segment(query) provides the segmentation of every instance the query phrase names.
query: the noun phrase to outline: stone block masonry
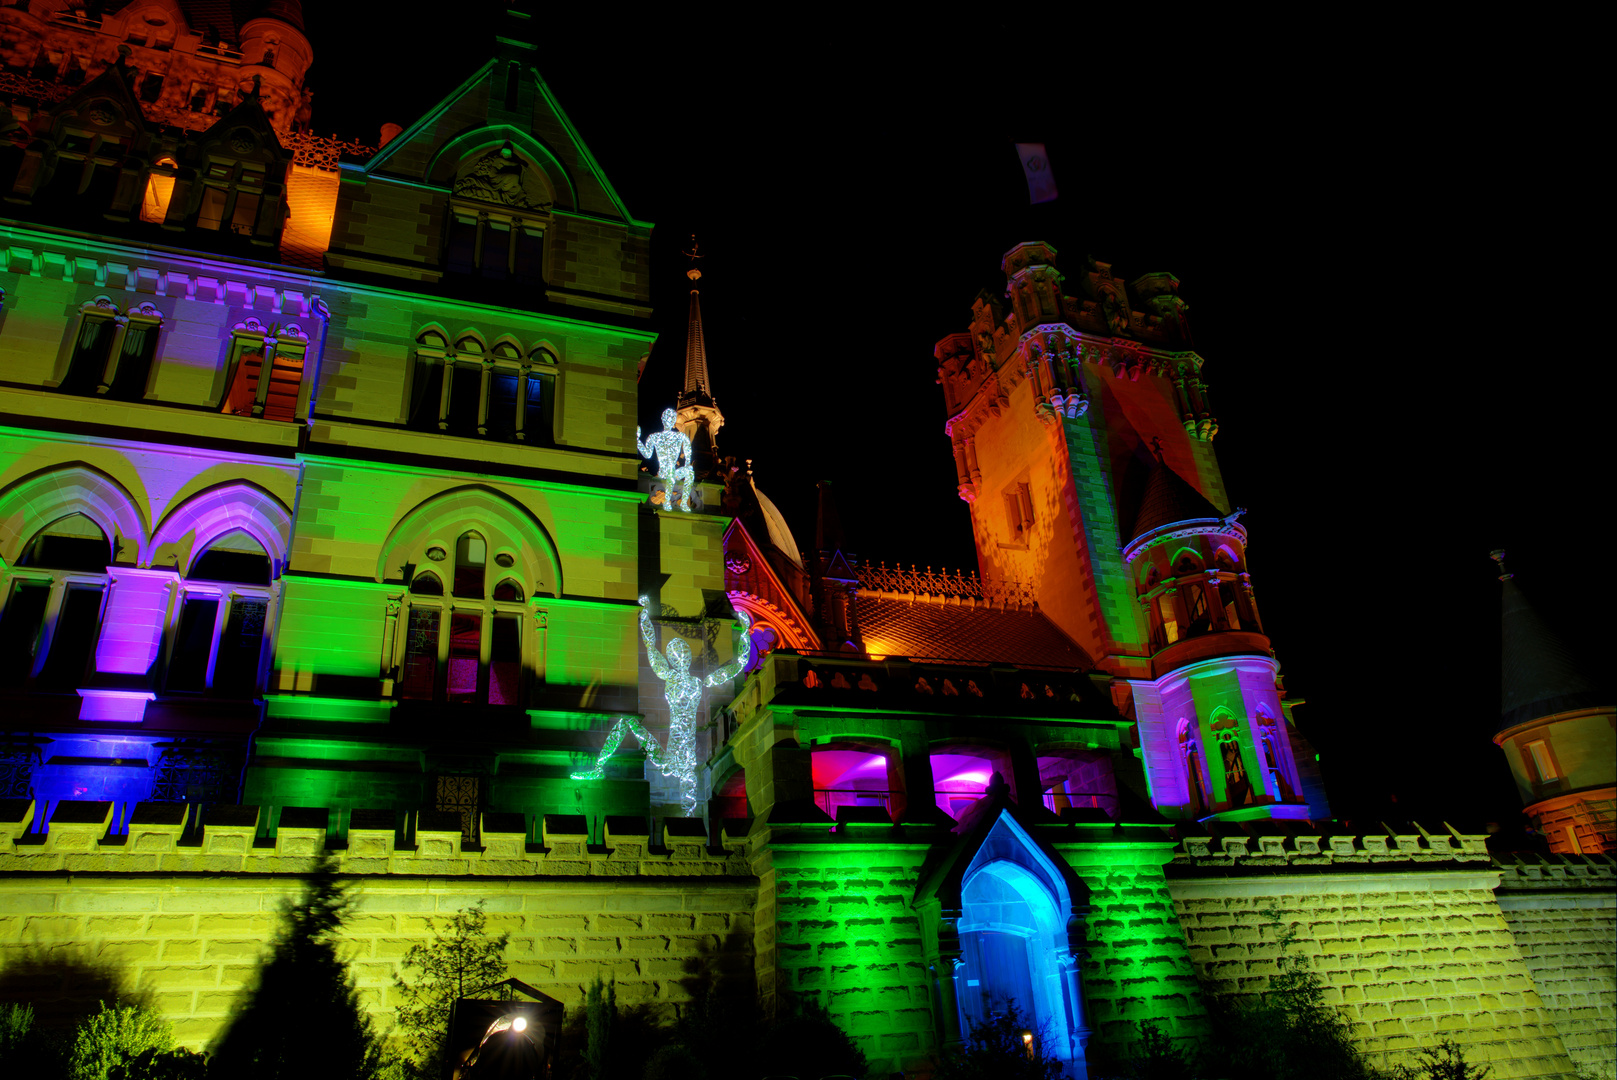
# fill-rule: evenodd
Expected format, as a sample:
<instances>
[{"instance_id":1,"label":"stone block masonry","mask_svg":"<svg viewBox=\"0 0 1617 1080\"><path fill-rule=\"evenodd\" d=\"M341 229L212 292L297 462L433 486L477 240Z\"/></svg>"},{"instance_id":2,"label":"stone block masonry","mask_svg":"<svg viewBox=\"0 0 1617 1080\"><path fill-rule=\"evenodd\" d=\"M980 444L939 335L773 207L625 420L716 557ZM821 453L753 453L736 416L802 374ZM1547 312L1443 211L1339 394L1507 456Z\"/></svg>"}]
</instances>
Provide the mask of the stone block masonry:
<instances>
[{"instance_id":1,"label":"stone block masonry","mask_svg":"<svg viewBox=\"0 0 1617 1080\"><path fill-rule=\"evenodd\" d=\"M1546 1009L1551 1013L1568 1055L1579 1073L1609 1078L1617 1074L1617 868L1608 857L1556 856L1544 861L1528 855L1502 864L1497 901Z\"/></svg>"},{"instance_id":2,"label":"stone block masonry","mask_svg":"<svg viewBox=\"0 0 1617 1080\"><path fill-rule=\"evenodd\" d=\"M774 925L758 940L761 957L761 979L781 991L817 999L865 1053L873 1075L918 1068L936 1048L930 977L924 957L919 920L911 905L925 846L857 843L778 845L771 849L772 867L764 892L772 894ZM765 906L760 904L759 919L765 919Z\"/></svg>"},{"instance_id":3,"label":"stone block masonry","mask_svg":"<svg viewBox=\"0 0 1617 1080\"><path fill-rule=\"evenodd\" d=\"M1488 1066L1497 1080L1521 1077L1569 1077L1579 1070L1608 1075L1612 1068L1613 891L1610 859L1585 857L1546 888L1524 885L1530 872L1493 863L1476 837L1451 838L1424 834L1326 838L1314 841L1261 837L1259 850L1248 852L1248 838L1188 838L1169 869L1168 886L1205 994L1254 994L1267 990L1286 956L1303 958L1323 982L1327 1002L1344 1012L1356 1043L1380 1067L1414 1063L1413 1053L1446 1038L1458 1044L1472 1063Z\"/></svg>"},{"instance_id":4,"label":"stone block masonry","mask_svg":"<svg viewBox=\"0 0 1617 1080\"><path fill-rule=\"evenodd\" d=\"M413 851L397 850L393 832L350 828L348 850L332 852L337 873L354 887L356 906L343 932L343 949L380 1029L392 1026L393 977L409 947L431 941L433 922L484 900L491 933L509 932L509 972L576 1009L596 976L615 979L620 1003L647 1006L671 1023L705 972L751 973L758 882L748 873L740 839L712 851L701 836L611 835L603 848L567 827L570 819L551 819L542 850L529 851L522 835L486 834L483 851L462 851L460 833L420 831ZM14 821L0 845L0 967L48 960L114 968L132 989L149 991L186 1046L203 1047L219 1033L280 924L281 905L297 895L324 837L322 830L282 828L271 847L254 846L252 825L206 829L198 846L181 847L179 825L137 826L122 846L102 846L103 826L56 826L42 844L15 844L20 831Z\"/></svg>"}]
</instances>

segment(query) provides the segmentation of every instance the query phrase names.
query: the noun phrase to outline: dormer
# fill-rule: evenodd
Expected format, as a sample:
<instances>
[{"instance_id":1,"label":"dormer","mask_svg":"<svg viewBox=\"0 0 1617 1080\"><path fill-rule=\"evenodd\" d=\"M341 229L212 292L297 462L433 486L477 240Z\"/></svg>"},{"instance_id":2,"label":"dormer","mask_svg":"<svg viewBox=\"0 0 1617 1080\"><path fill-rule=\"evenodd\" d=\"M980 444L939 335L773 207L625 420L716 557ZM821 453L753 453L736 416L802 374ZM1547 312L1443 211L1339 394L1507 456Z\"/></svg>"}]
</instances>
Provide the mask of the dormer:
<instances>
[{"instance_id":1,"label":"dormer","mask_svg":"<svg viewBox=\"0 0 1617 1080\"><path fill-rule=\"evenodd\" d=\"M34 207L40 216L70 221L104 217L127 221L137 208L150 132L130 82L135 73L121 62L128 56L125 49L120 61L31 123L32 135L6 201Z\"/></svg>"},{"instance_id":2,"label":"dormer","mask_svg":"<svg viewBox=\"0 0 1617 1080\"><path fill-rule=\"evenodd\" d=\"M188 232L197 241L214 248L246 244L256 247L275 248L286 220L286 180L293 154L282 145L256 94L249 92L235 108L182 149L163 226L167 230ZM209 233L218 238L210 243Z\"/></svg>"}]
</instances>

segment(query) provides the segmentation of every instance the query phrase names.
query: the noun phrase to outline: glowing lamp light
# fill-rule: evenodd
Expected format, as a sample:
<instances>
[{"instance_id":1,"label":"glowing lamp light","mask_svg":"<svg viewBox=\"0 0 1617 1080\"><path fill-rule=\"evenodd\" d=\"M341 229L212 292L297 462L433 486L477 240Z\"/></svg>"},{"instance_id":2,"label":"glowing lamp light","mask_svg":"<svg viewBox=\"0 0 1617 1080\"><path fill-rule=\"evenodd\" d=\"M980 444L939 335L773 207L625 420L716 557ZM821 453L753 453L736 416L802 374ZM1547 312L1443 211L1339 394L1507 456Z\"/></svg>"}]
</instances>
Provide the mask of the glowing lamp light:
<instances>
[{"instance_id":1,"label":"glowing lamp light","mask_svg":"<svg viewBox=\"0 0 1617 1080\"><path fill-rule=\"evenodd\" d=\"M519 1015L512 1020L511 1031L518 1033L525 1031L527 1024L526 1018Z\"/></svg>"}]
</instances>

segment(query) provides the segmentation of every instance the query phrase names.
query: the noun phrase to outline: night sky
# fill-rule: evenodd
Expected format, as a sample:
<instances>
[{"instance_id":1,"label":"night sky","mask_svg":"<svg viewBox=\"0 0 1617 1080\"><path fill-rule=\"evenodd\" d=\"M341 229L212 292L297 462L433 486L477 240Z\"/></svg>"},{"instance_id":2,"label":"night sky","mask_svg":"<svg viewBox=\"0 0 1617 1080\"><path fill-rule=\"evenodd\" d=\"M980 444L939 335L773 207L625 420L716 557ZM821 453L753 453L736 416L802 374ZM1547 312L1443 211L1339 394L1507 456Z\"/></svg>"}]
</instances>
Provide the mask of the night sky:
<instances>
[{"instance_id":1,"label":"night sky","mask_svg":"<svg viewBox=\"0 0 1617 1080\"><path fill-rule=\"evenodd\" d=\"M1590 151L1571 142L1543 161L1507 144L1532 132L1533 102L1555 89L1503 84L1495 52L1434 56L1429 42L1342 39L1288 55L1242 55L1187 39L1116 49L999 45L1000 28L955 23L930 46L911 33L881 41L803 29L750 44L672 23L621 37L543 23L539 68L634 216L654 222L655 325L661 336L640 386L642 424L652 429L681 384L688 291L681 252L695 231L703 253L703 311L712 386L726 417L721 449L753 460L757 481L811 546L816 480L833 482L853 551L872 561L975 567L968 515L957 494L932 346L964 326L977 290L1004 291L999 258L1019 240L1048 240L1070 274L1091 254L1127 280L1162 269L1179 276L1220 427L1215 443L1233 501L1246 508L1255 591L1303 731L1319 748L1336 813L1365 820L1514 821L1519 804L1491 735L1498 723L1499 587L1487 552L1504 546L1522 587L1602 679L1615 643L1599 521L1611 503L1608 399L1577 297L1592 285L1568 255L1593 228L1578 177ZM315 130L372 140L384 121L409 125L489 56L492 20L378 26L309 4ZM1062 196L1030 207L1013 142L1045 142Z\"/></svg>"}]
</instances>

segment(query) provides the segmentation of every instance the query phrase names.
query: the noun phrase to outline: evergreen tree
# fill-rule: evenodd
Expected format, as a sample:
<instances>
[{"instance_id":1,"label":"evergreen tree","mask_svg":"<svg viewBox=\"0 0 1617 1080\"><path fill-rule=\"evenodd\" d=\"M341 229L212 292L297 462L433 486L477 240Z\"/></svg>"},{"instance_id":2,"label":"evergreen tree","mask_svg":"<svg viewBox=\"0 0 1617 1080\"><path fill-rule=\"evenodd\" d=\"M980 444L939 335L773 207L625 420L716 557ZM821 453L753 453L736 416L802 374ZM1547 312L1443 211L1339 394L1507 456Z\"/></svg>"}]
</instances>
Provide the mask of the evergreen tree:
<instances>
[{"instance_id":1,"label":"evergreen tree","mask_svg":"<svg viewBox=\"0 0 1617 1080\"><path fill-rule=\"evenodd\" d=\"M445 926L435 926L432 943L412 946L403 959L403 967L417 972L412 978L395 975L395 985L400 1003L396 1011L397 1025L406 1037L406 1065L420 1075L435 1078L439 1075L448 1041L451 1010L456 999L473 996L505 978L507 970L504 954L510 935L488 936L482 900L475 905L450 916Z\"/></svg>"},{"instance_id":2,"label":"evergreen tree","mask_svg":"<svg viewBox=\"0 0 1617 1080\"><path fill-rule=\"evenodd\" d=\"M380 1056L368 1017L346 965L338 953L339 931L352 900L324 861L310 879L302 899L282 910L285 923L261 969L257 986L247 994L217 1046L212 1065L216 1074L238 1080L372 1080L378 1070Z\"/></svg>"}]
</instances>

